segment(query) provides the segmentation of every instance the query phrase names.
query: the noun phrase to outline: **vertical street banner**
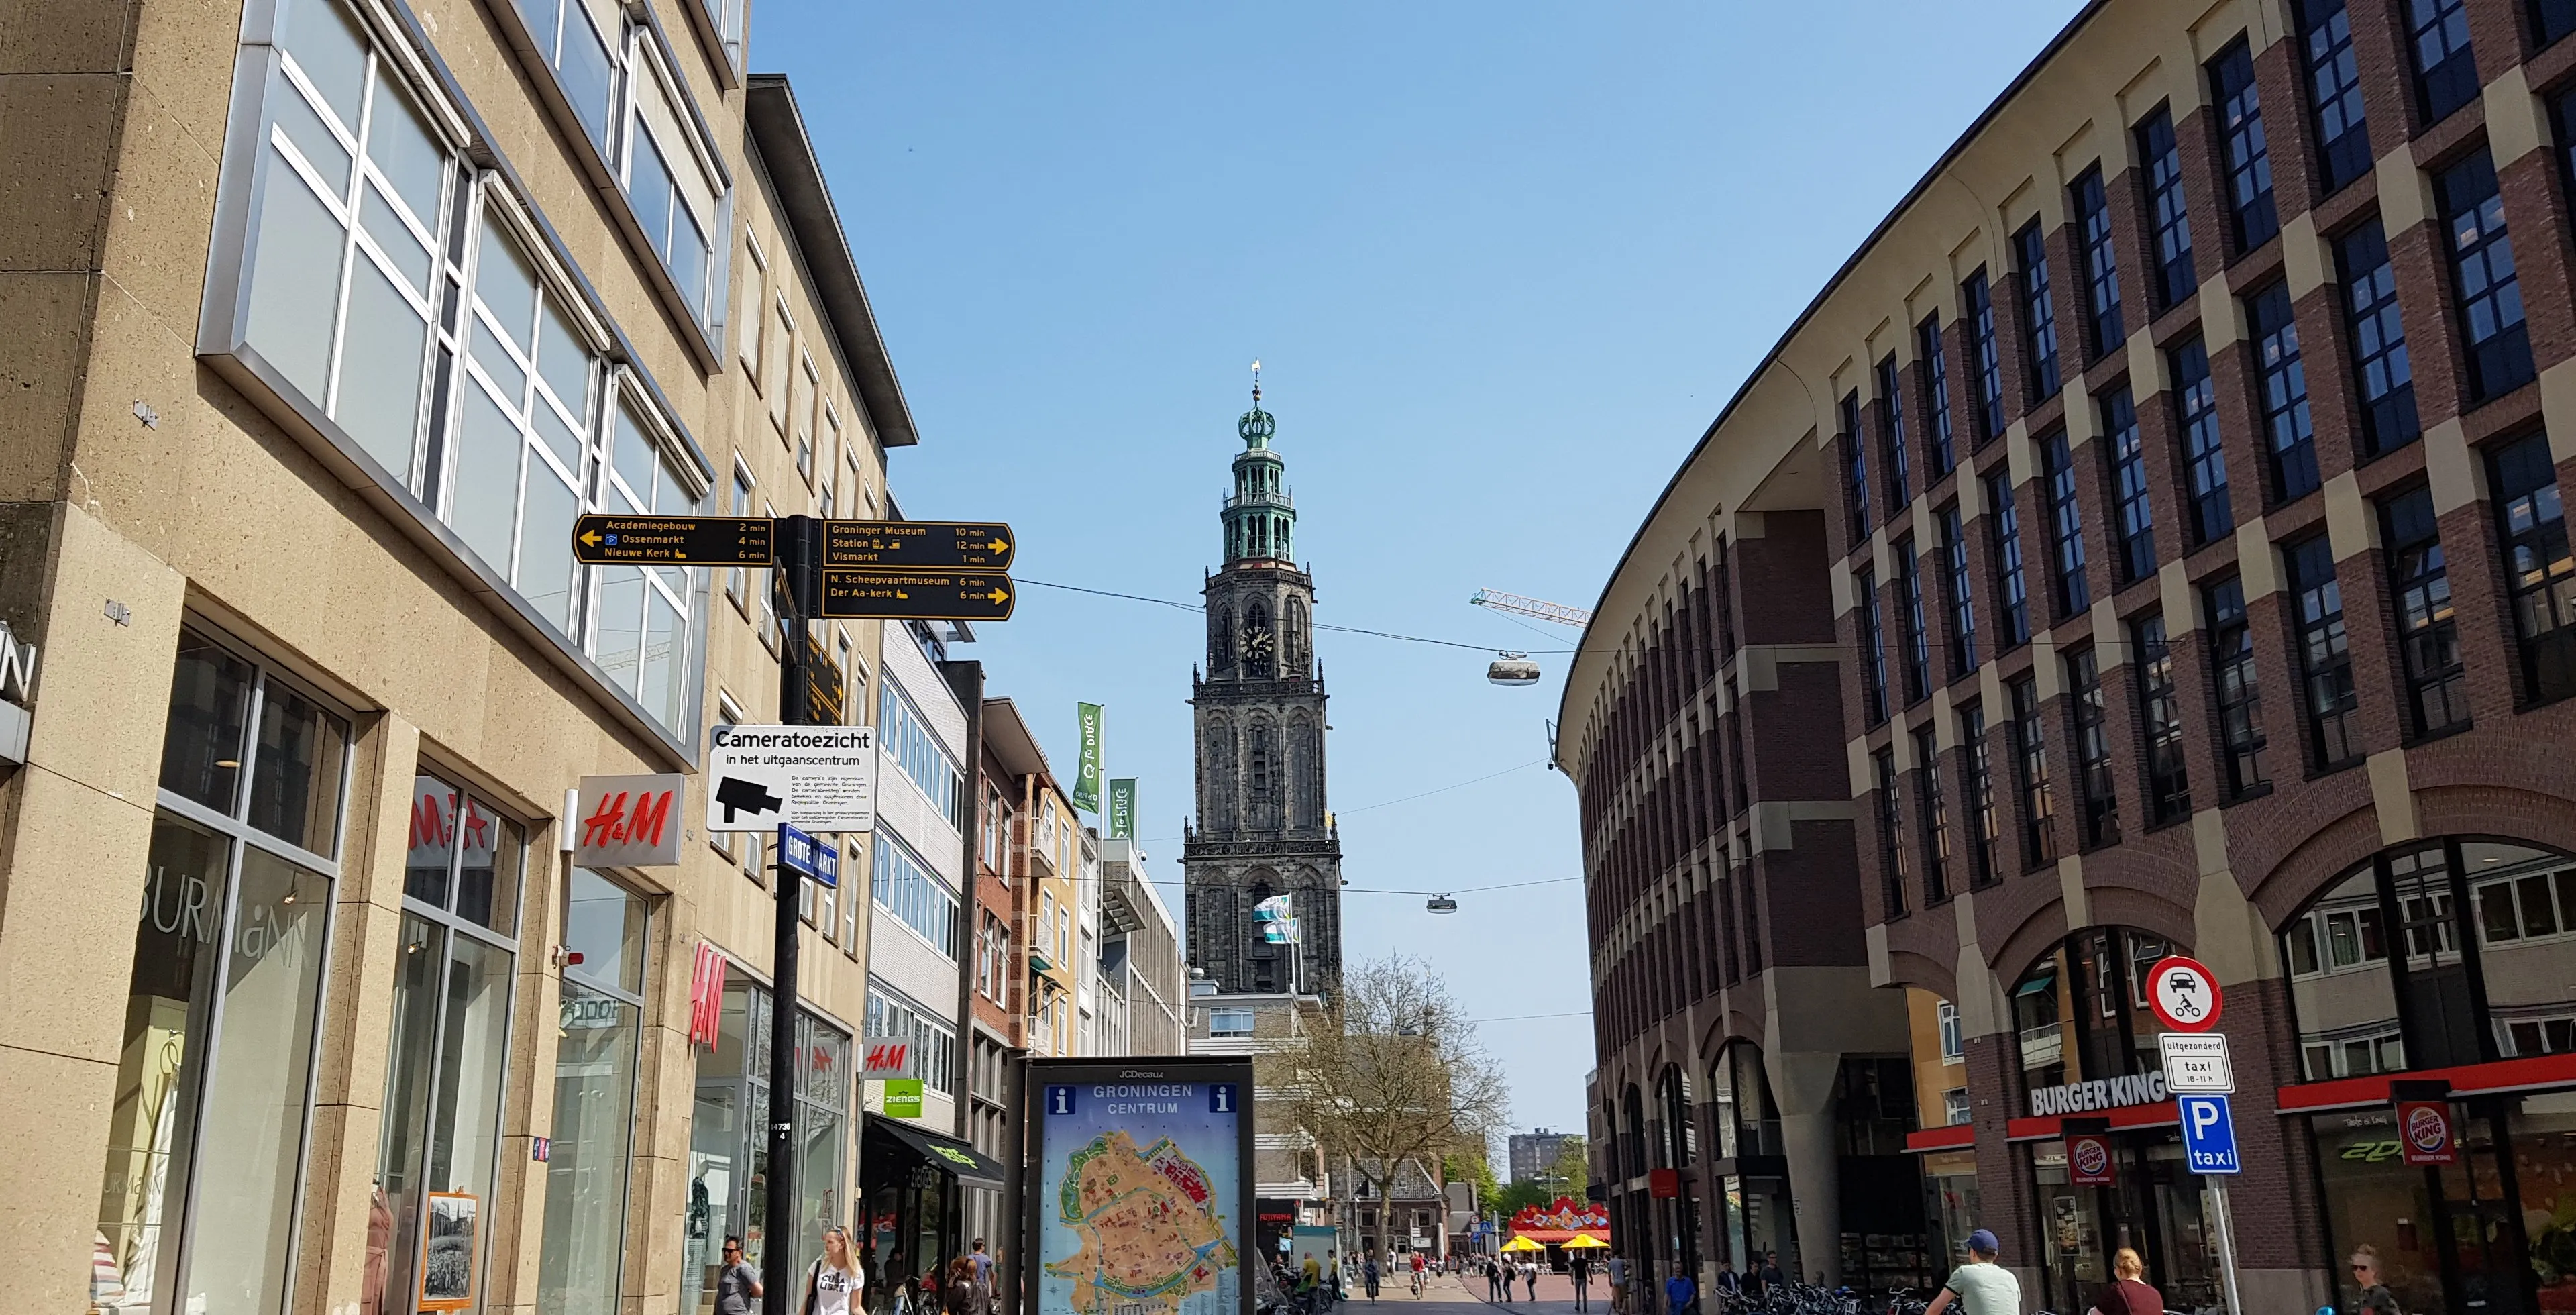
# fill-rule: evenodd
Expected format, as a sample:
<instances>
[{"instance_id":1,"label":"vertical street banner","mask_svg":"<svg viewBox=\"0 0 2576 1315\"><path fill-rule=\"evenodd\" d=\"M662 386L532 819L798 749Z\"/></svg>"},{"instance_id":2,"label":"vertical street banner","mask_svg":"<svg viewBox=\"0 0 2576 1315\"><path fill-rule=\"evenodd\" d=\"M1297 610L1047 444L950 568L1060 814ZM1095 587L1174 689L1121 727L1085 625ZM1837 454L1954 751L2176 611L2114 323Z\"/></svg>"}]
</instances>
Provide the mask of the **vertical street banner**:
<instances>
[{"instance_id":1,"label":"vertical street banner","mask_svg":"<svg viewBox=\"0 0 2576 1315\"><path fill-rule=\"evenodd\" d=\"M1252 1315L1253 1287L1243 1267L1254 1249L1253 1070L1249 1059L1138 1057L1111 1065L1087 1060L1031 1060L1025 1088L1035 1179L1027 1193L1027 1234L1036 1248L1036 1263L1022 1267L1025 1299L1031 1315Z\"/></svg>"},{"instance_id":2,"label":"vertical street banner","mask_svg":"<svg viewBox=\"0 0 2576 1315\"><path fill-rule=\"evenodd\" d=\"M1133 840L1137 782L1136 778L1113 778L1108 781L1107 838Z\"/></svg>"},{"instance_id":3,"label":"vertical street banner","mask_svg":"<svg viewBox=\"0 0 2576 1315\"><path fill-rule=\"evenodd\" d=\"M1076 776L1070 801L1077 810L1098 814L1101 804L1101 753L1102 705L1077 703L1080 735L1080 754Z\"/></svg>"}]
</instances>

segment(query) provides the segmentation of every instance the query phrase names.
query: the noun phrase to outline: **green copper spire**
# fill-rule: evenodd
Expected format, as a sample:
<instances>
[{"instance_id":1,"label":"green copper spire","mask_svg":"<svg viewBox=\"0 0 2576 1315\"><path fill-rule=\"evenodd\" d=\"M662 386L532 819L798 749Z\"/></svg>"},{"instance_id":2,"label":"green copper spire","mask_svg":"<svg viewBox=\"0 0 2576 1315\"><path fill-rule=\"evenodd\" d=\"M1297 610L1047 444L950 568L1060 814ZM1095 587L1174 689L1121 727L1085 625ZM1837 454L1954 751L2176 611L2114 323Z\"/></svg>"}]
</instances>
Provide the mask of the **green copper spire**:
<instances>
[{"instance_id":1,"label":"green copper spire","mask_svg":"<svg viewBox=\"0 0 2576 1315\"><path fill-rule=\"evenodd\" d=\"M1264 560L1293 563L1294 505L1284 486L1284 462L1268 445L1277 428L1274 417L1261 408L1260 361L1253 361L1252 408L1238 420L1238 433L1246 446L1233 460L1234 490L1225 503L1222 515L1226 539L1225 564Z\"/></svg>"}]
</instances>

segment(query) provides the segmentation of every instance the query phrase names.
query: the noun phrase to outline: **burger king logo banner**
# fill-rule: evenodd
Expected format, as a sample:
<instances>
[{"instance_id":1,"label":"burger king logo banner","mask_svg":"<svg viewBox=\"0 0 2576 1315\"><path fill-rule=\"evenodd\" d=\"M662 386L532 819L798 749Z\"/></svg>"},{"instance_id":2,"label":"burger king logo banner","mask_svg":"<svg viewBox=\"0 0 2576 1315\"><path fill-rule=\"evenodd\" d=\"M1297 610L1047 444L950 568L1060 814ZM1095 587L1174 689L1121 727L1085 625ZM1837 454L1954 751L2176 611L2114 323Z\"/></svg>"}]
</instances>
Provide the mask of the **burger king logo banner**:
<instances>
[{"instance_id":1,"label":"burger king logo banner","mask_svg":"<svg viewBox=\"0 0 2576 1315\"><path fill-rule=\"evenodd\" d=\"M2403 1163L2411 1165L2438 1165L2455 1163L2457 1158L2449 1101L2405 1101L2396 1104Z\"/></svg>"},{"instance_id":2,"label":"burger king logo banner","mask_svg":"<svg viewBox=\"0 0 2576 1315\"><path fill-rule=\"evenodd\" d=\"M2116 1165L2107 1136L2099 1134L2073 1134L2066 1138L2070 1182L2077 1185L2110 1185L2116 1183Z\"/></svg>"}]
</instances>

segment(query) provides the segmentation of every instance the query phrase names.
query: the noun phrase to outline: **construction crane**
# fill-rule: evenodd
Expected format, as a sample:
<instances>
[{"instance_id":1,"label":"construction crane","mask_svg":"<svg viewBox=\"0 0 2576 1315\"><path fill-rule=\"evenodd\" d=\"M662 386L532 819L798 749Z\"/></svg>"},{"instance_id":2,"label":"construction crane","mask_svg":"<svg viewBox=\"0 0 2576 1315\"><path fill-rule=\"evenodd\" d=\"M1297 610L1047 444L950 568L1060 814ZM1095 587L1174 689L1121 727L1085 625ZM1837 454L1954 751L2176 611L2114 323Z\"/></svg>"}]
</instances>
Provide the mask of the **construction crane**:
<instances>
[{"instance_id":1,"label":"construction crane","mask_svg":"<svg viewBox=\"0 0 2576 1315\"><path fill-rule=\"evenodd\" d=\"M1589 610L1488 589L1481 589L1469 599L1471 604L1509 613L1514 613L1579 629L1587 627L1593 615Z\"/></svg>"}]
</instances>

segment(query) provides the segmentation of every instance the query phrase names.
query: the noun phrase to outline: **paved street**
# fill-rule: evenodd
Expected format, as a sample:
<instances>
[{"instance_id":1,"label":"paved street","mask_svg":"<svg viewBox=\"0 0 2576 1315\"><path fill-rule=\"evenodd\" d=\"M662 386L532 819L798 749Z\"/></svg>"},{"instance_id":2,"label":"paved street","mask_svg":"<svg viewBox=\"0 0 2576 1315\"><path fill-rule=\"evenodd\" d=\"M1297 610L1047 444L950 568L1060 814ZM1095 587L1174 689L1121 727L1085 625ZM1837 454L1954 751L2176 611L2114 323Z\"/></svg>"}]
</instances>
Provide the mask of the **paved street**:
<instances>
[{"instance_id":1,"label":"paved street","mask_svg":"<svg viewBox=\"0 0 2576 1315\"><path fill-rule=\"evenodd\" d=\"M1571 1279L1562 1274L1542 1274L1537 1299L1533 1301L1522 1294L1524 1290L1515 1284L1515 1299L1507 1304L1488 1301L1486 1281L1479 1275L1434 1276L1422 1298L1415 1298L1403 1282L1382 1290L1376 1306L1397 1306L1464 1315L1472 1308L1490 1307L1533 1315L1567 1315L1581 1309L1608 1315L1607 1282L1596 1278L1592 1286L1588 1308L1576 1307ZM1364 1310L1373 1304L1365 1295L1356 1295L1342 1306Z\"/></svg>"}]
</instances>

